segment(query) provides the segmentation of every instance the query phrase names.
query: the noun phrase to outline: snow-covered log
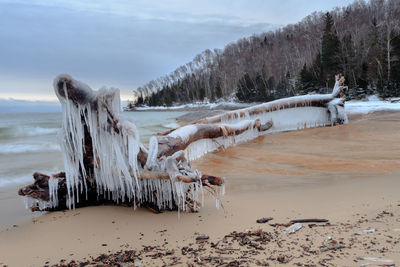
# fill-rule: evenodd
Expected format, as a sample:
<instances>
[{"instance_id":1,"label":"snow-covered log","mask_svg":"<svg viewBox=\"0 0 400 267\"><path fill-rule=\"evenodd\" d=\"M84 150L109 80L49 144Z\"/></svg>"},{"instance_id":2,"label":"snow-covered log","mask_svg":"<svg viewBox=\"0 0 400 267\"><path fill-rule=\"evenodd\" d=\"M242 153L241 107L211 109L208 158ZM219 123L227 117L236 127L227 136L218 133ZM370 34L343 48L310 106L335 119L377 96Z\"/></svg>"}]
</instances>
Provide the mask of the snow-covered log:
<instances>
[{"instance_id":1,"label":"snow-covered log","mask_svg":"<svg viewBox=\"0 0 400 267\"><path fill-rule=\"evenodd\" d=\"M344 77L337 75L335 84L331 94L315 94L285 98L257 105L251 107L228 112L196 121L188 125L159 134L163 136L159 141L163 148L174 146L178 149L184 149L189 160L193 160L209 152L228 147L240 142L248 141L262 135L270 133L307 128L347 123L348 119L344 110L345 97L347 88L344 84ZM212 133L211 129L218 130L218 126L225 129L235 128L233 129L241 128L246 130L229 135L221 136L211 136L211 138L206 138L207 134ZM208 133L200 138L196 138L196 135L201 135L200 129L208 129L202 132ZM253 123L254 126L246 128L249 123ZM259 124L262 128L257 128ZM179 146L175 145L177 143L181 144ZM165 149L160 152L165 153Z\"/></svg>"},{"instance_id":2,"label":"snow-covered log","mask_svg":"<svg viewBox=\"0 0 400 267\"><path fill-rule=\"evenodd\" d=\"M216 150L222 147L225 148L234 144L240 141L244 141L247 139L252 139L251 137L256 135L260 132L266 131L272 127L272 122L267 122L262 125L259 119L253 120L244 120L235 124L197 124L184 126L176 130L161 138L158 142L158 157L171 155L177 151L184 150L186 151L186 157L191 160L199 157L208 152ZM212 145L207 145L208 142Z\"/></svg>"},{"instance_id":3,"label":"snow-covered log","mask_svg":"<svg viewBox=\"0 0 400 267\"><path fill-rule=\"evenodd\" d=\"M206 118L193 123L194 124L207 124L225 122L234 122L241 119L257 117L261 119L261 123L265 120L272 120L275 130L289 130L302 128L306 128L316 126L331 125L347 123L347 117L344 111L345 96L347 88L344 84L344 77L336 74L334 87L331 94L314 94L298 96L280 99L246 108L228 112L218 115ZM309 111L313 113L322 113L312 117ZM286 112L292 110L295 112ZM297 114L294 116L291 114ZM279 123L277 120L281 120ZM279 111L284 111L283 113Z\"/></svg>"}]
</instances>

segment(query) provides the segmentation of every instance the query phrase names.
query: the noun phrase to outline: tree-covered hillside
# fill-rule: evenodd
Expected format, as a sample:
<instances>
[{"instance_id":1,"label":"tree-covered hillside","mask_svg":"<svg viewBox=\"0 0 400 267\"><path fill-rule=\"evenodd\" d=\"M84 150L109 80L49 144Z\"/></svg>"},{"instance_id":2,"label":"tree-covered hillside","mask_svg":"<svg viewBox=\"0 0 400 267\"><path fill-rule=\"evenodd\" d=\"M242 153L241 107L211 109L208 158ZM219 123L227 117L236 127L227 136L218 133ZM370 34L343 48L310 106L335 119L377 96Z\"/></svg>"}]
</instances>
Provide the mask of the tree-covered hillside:
<instances>
[{"instance_id":1,"label":"tree-covered hillside","mask_svg":"<svg viewBox=\"0 0 400 267\"><path fill-rule=\"evenodd\" d=\"M274 32L264 33L241 39L228 45L222 50L207 50L198 55L190 62L178 68L170 74L152 81L136 89L137 105L145 104L153 106L200 101L206 98L212 101L235 94L240 101L248 102L257 101L267 101L293 95L329 91L334 81L334 74L341 73L345 76L349 87L349 98L360 98L366 95L376 93L383 97L400 96L400 0L372 0L368 2L358 1L344 8L338 8L327 13L313 13L295 25L289 25Z\"/></svg>"}]
</instances>

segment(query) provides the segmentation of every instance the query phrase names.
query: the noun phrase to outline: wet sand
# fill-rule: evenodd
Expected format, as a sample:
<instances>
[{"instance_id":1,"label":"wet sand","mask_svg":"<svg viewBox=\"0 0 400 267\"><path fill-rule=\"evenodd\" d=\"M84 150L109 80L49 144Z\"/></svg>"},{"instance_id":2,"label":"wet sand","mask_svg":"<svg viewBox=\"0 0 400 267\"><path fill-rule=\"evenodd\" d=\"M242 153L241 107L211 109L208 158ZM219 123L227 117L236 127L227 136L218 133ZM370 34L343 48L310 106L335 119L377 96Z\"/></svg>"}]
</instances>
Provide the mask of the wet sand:
<instances>
[{"instance_id":1,"label":"wet sand","mask_svg":"<svg viewBox=\"0 0 400 267\"><path fill-rule=\"evenodd\" d=\"M61 260L80 260L104 253L115 252L122 249L143 250L143 246L154 246L141 253L140 260L145 265L182 264L203 262L206 266L216 264L207 260L210 256L226 257L225 262L232 260L247 260L250 265L267 263L273 266L282 261L289 265L330 263L336 266L359 266L363 263L383 264L361 259L357 257L382 257L400 264L400 230L400 214L400 113L381 112L353 118L350 124L334 127L325 127L265 136L247 144L243 144L223 151L207 155L192 165L205 173L218 175L226 177L226 195L223 200L224 210L215 210L215 201L210 197L206 197L205 206L199 213L187 213L165 212L161 214L153 214L143 209L134 211L130 208L109 206L90 207L70 211L49 213L0 232L0 264L12 266L41 266L48 262L53 265ZM259 229L274 236L271 240L261 245L265 250L250 248L228 239L223 253L211 247L211 242L216 242L233 231L243 232L247 229L254 231ZM257 224L256 220L262 217L273 217L272 223L286 223L295 218L327 218L333 226L309 228L305 223L303 229L289 236L284 235L285 226L275 227L265 224ZM320 248L331 244L327 236L346 247L337 251L322 252ZM210 236L209 242L196 245L195 238L199 235ZM181 254L184 246L194 249L195 253ZM377 232L363 234L358 232L371 227ZM165 256L154 256L157 251Z\"/></svg>"}]
</instances>

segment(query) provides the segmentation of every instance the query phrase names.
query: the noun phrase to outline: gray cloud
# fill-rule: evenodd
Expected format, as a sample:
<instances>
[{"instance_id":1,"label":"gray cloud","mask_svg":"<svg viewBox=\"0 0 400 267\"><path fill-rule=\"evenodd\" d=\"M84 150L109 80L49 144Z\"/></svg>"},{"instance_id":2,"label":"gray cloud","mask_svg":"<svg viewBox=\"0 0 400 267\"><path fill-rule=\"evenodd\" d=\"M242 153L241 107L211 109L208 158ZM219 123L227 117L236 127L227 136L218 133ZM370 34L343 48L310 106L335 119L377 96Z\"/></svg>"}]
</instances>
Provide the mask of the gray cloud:
<instances>
[{"instance_id":1,"label":"gray cloud","mask_svg":"<svg viewBox=\"0 0 400 267\"><path fill-rule=\"evenodd\" d=\"M284 1L234 1L223 0L187 1L174 0L166 1L155 1L151 4L147 1L117 0L113 1L43 0L0 0L0 49L1 53L0 70L0 96L18 94L33 93L53 95L51 84L53 77L60 73L69 73L97 88L103 85L119 87L125 96L135 88L150 80L166 74L189 61L197 54L206 49L222 48L227 44L240 38L276 28L276 23L284 24L291 15L294 19L311 7L321 5L314 1L303 1L303 6L294 0ZM288 3L295 4L296 8L287 8ZM282 13L282 5L286 8L287 15ZM298 7L301 11L294 11Z\"/></svg>"}]
</instances>

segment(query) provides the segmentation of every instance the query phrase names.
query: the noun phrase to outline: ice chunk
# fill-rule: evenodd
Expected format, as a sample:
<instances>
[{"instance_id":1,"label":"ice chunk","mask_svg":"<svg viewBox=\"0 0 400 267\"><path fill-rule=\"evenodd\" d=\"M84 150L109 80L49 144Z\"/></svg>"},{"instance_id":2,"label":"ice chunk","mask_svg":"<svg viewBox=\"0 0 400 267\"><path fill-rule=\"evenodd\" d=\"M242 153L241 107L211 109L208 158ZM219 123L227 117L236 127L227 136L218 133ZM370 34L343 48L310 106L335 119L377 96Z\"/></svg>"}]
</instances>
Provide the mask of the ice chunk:
<instances>
[{"instance_id":1,"label":"ice chunk","mask_svg":"<svg viewBox=\"0 0 400 267\"><path fill-rule=\"evenodd\" d=\"M372 233L376 232L376 229L372 228L367 228L369 229L365 229L360 232L361 233Z\"/></svg>"},{"instance_id":2,"label":"ice chunk","mask_svg":"<svg viewBox=\"0 0 400 267\"><path fill-rule=\"evenodd\" d=\"M296 223L286 228L285 231L286 234L292 234L299 230L303 227L301 223Z\"/></svg>"},{"instance_id":3,"label":"ice chunk","mask_svg":"<svg viewBox=\"0 0 400 267\"><path fill-rule=\"evenodd\" d=\"M380 257L358 257L358 260L365 260L377 262L388 263L393 263L393 260L389 259L385 259Z\"/></svg>"}]
</instances>

